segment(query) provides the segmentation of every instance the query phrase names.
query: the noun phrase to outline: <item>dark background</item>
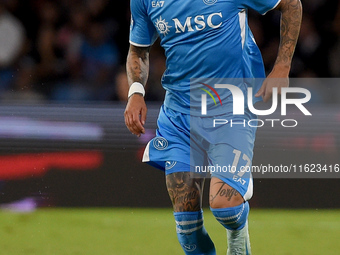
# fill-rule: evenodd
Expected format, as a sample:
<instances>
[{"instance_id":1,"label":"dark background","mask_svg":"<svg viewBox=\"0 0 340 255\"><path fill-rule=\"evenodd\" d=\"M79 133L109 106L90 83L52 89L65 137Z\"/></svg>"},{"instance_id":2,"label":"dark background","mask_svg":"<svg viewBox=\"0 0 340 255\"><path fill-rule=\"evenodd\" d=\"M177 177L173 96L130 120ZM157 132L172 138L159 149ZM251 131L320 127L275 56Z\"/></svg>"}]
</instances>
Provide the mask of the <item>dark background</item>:
<instances>
[{"instance_id":1,"label":"dark background","mask_svg":"<svg viewBox=\"0 0 340 255\"><path fill-rule=\"evenodd\" d=\"M12 105L0 106L2 125L0 122L0 161L10 163L0 166L0 178L4 179L0 198L2 203L13 201L29 196L34 198L42 206L97 206L158 207L171 206L165 187L163 172L140 162L144 148L148 140L153 137L159 104L149 103L148 121L146 125L147 133L139 139L127 132L123 119L124 105L117 103L64 106L56 104L42 105ZM288 109L289 114L286 118L295 118L299 123L298 127L290 129L280 127L272 128L268 125L258 129L253 165L272 165L272 166L296 164L313 164L331 165L339 164L340 131L339 126L340 117L339 104L322 104L312 103L306 106L314 116L304 116L294 107ZM315 208L336 208L340 206L339 198L340 193L339 184L340 173L315 175L311 173L282 175L268 175L254 174L254 196L251 201L252 207ZM76 166L68 161L71 153L78 153L85 158L88 152L99 156L99 161L92 167ZM10 173L8 169L17 167L18 159L11 160L12 155L29 157L31 168ZM83 136L74 136L60 135L60 129L74 126L76 122L84 127L79 129L79 133L83 132ZM21 121L22 125L13 130L5 129L3 125L10 121ZM32 132L32 122L37 121L43 133ZM87 127L93 127L98 135L95 137L85 133ZM60 153L57 159L47 160L51 154ZM205 195L205 206L208 206L207 189ZM283 118L277 112L271 118ZM49 162L41 165L42 161Z\"/></svg>"}]
</instances>

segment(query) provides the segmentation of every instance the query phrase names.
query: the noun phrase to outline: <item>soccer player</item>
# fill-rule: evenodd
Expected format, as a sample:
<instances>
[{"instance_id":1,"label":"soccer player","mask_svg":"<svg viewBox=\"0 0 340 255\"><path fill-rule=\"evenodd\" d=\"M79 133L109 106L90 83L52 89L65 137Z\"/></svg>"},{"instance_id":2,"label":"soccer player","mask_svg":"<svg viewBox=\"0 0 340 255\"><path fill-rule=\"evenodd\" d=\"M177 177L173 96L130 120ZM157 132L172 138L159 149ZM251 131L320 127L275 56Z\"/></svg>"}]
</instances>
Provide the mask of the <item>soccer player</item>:
<instances>
[{"instance_id":1,"label":"soccer player","mask_svg":"<svg viewBox=\"0 0 340 255\"><path fill-rule=\"evenodd\" d=\"M241 167L249 167L252 159L256 128L244 125L222 125L213 130L211 122L213 117L238 121L256 118L245 105L244 116L233 115L233 98L227 89L219 89L208 82L223 78L236 78L234 84L247 96L248 86L254 90L253 102L262 100L266 102L271 98L274 88L288 87L288 77L301 23L302 9L300 0L194 0L190 1L168 0L131 0L131 14L130 47L127 59L127 73L130 87L129 98L124 115L126 125L133 134L140 136L145 132L144 125L146 120L147 108L143 97L145 93L144 87L148 79L149 63L149 49L158 37L166 55L166 70L162 79L162 85L166 91L165 100L158 117L156 137L149 142L144 152L143 161L148 163L165 171L167 189L173 205L178 240L186 254L216 254L214 245L203 225L202 192L204 179L192 174L195 167L207 164L211 166L234 166L235 170L224 172L213 172L210 181L210 208L214 216L227 230L228 249L226 254L251 254L247 223L249 208L248 200L252 197L253 186L251 172L240 172ZM262 14L274 9L281 10L280 41L277 58L272 71L266 79L261 55L247 23L247 11L250 7ZM214 108L213 115L203 116L201 112L195 110L196 105L191 96L191 89L200 88L205 91L209 89L219 97L221 106ZM272 82L273 78L283 78L278 82ZM261 83L251 78L263 78ZM196 83L193 78L201 79Z\"/></svg>"}]
</instances>

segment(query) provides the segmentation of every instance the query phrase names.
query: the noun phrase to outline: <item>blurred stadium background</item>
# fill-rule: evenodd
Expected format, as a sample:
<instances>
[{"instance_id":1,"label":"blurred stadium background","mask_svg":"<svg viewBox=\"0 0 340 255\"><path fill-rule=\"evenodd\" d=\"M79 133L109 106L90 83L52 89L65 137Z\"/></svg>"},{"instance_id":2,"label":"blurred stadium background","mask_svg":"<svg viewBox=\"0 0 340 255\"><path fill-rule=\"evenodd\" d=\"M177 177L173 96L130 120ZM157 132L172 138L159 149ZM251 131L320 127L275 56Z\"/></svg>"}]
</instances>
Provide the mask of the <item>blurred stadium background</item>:
<instances>
[{"instance_id":1,"label":"blurred stadium background","mask_svg":"<svg viewBox=\"0 0 340 255\"><path fill-rule=\"evenodd\" d=\"M125 71L125 60L128 48L129 19L129 1L89 0L61 0L57 1L37 0L0 0L0 206L4 211L1 215L0 231L3 238L0 243L6 254L124 254L180 254L173 226L170 204L165 188L163 173L139 162L144 146L154 135L158 110L164 95L159 81L165 67L164 53L157 43L152 47L150 73L146 96L149 108L146 134L139 139L131 135L125 127L123 116L128 88ZM292 116L299 121L299 126L293 130L265 127L259 129L255 150L254 165L267 164L275 165L306 164L340 164L340 154L340 74L340 4L338 0L303 0L304 15L301 33L290 75L312 92L312 99L308 107L313 114L311 118L302 118L293 108ZM340 213L335 209L340 207L339 177L318 178L308 175L297 178L255 178L255 193L251 203L254 213L252 217L256 254L338 254L340 248L336 238L340 233ZM250 24L269 72L274 63L279 39L279 15L275 11L262 16L250 11ZM216 225L216 237L222 248L224 244L224 232ZM160 251L164 243L158 231L163 231L163 237L170 239L165 251ZM17 215L7 214L7 211L28 212L33 214ZM208 212L208 224L215 224ZM41 240L35 243L33 236L40 235ZM93 234L84 234L93 231L100 234L100 239ZM207 208L207 191L204 204ZM143 208L160 208L154 211ZM141 251L146 247L150 248L148 252ZM81 246L92 241L93 245ZM64 248L58 242L67 243ZM149 237L145 228L151 231ZM148 225L151 220L155 225Z\"/></svg>"}]
</instances>

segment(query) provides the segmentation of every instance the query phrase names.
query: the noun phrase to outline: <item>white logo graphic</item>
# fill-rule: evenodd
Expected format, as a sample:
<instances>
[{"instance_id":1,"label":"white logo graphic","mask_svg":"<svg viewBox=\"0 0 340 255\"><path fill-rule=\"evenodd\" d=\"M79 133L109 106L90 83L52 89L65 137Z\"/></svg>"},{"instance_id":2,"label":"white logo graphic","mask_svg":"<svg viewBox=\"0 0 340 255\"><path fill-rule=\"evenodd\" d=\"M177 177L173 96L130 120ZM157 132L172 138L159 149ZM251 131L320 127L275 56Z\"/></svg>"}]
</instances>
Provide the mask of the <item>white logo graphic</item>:
<instances>
[{"instance_id":1,"label":"white logo graphic","mask_svg":"<svg viewBox=\"0 0 340 255\"><path fill-rule=\"evenodd\" d=\"M155 138L153 142L153 146L158 150L163 150L167 148L168 146L168 142L165 138L161 137L157 137L159 138Z\"/></svg>"},{"instance_id":2,"label":"white logo graphic","mask_svg":"<svg viewBox=\"0 0 340 255\"><path fill-rule=\"evenodd\" d=\"M166 161L165 164L165 169L168 170L174 167L177 163L177 161Z\"/></svg>"},{"instance_id":3,"label":"white logo graphic","mask_svg":"<svg viewBox=\"0 0 340 255\"><path fill-rule=\"evenodd\" d=\"M246 99L249 111L255 115L264 116L273 114L276 110L278 106L278 89L274 86L272 96L272 105L270 109L264 110L255 108L253 102L253 88L249 87L246 95L244 95L243 91L237 86L229 84L215 84L214 88L220 89L228 89L231 93L233 105L233 115L245 115L245 101ZM311 98L311 93L307 89L295 87L290 88L284 86L281 90L281 116L287 116L287 105L294 105L306 116L312 116L312 115L303 104L307 103ZM294 119L267 119L263 120L259 119L253 119L240 121L236 121L232 119L213 119L213 127L227 124L231 127L238 125L246 126L254 128L263 127L267 123L271 123L271 127L274 127L277 122L281 123L281 126L286 128L291 127L295 127L298 125L298 121ZM207 102L207 92L217 106L218 105L212 94L205 89L201 89L206 92L205 94L201 94L201 115L207 115L207 110L208 106ZM305 96L304 97L294 98L289 98L291 93L299 93ZM212 90L219 99L221 106L223 105L218 93L211 87L206 84L203 84Z\"/></svg>"},{"instance_id":4,"label":"white logo graphic","mask_svg":"<svg viewBox=\"0 0 340 255\"><path fill-rule=\"evenodd\" d=\"M203 2L207 5L212 5L216 3L218 1L216 0L203 0Z\"/></svg>"},{"instance_id":5,"label":"white logo graphic","mask_svg":"<svg viewBox=\"0 0 340 255\"><path fill-rule=\"evenodd\" d=\"M311 93L307 89L294 87L285 87L281 89L281 115L287 115L287 104L293 104L305 115L313 115L302 105L310 101L311 97ZM228 84L215 84L214 88L224 89L228 89L231 93L233 100L233 115L244 115L245 111L245 96L242 90L238 87L234 85ZM270 109L266 110L259 110L254 108L253 103L253 88L249 86L248 90L247 99L249 109L253 114L260 115L269 115L275 112L277 108L278 104L278 92L277 88L273 87L273 96L272 105ZM201 115L207 115L207 101L206 94L201 94ZM298 93L306 95L304 98L297 98L293 99L287 98L287 93Z\"/></svg>"},{"instance_id":6,"label":"white logo graphic","mask_svg":"<svg viewBox=\"0 0 340 255\"><path fill-rule=\"evenodd\" d=\"M173 26L169 26L168 22L165 21L165 19L162 19L161 15L160 18L156 20L155 24L161 34L165 35L169 33L167 32L171 32L170 31L169 27L170 28Z\"/></svg>"},{"instance_id":7,"label":"white logo graphic","mask_svg":"<svg viewBox=\"0 0 340 255\"><path fill-rule=\"evenodd\" d=\"M190 32L203 30L204 29L208 26L211 28L215 29L219 28L222 24L222 20L223 16L221 12L217 13L213 13L209 15L203 16L205 15L200 15L193 17L190 16L186 18L183 25L179 19L175 18L173 20L175 24L176 33L180 33L188 31Z\"/></svg>"},{"instance_id":8,"label":"white logo graphic","mask_svg":"<svg viewBox=\"0 0 340 255\"><path fill-rule=\"evenodd\" d=\"M194 244L184 244L183 246L186 251L191 252L195 250L196 249L196 245Z\"/></svg>"},{"instance_id":9,"label":"white logo graphic","mask_svg":"<svg viewBox=\"0 0 340 255\"><path fill-rule=\"evenodd\" d=\"M166 1L152 1L152 7L154 8L159 7L163 7L165 2Z\"/></svg>"}]
</instances>

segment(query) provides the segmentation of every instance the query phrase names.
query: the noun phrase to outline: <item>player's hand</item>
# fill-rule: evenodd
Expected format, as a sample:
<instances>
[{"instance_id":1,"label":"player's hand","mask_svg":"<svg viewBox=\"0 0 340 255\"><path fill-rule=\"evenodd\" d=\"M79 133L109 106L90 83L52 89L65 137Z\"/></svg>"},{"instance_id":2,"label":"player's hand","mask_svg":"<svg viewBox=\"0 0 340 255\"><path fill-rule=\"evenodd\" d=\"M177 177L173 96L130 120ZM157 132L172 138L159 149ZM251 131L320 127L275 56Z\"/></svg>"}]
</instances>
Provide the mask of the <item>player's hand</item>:
<instances>
[{"instance_id":1,"label":"player's hand","mask_svg":"<svg viewBox=\"0 0 340 255\"><path fill-rule=\"evenodd\" d=\"M289 87L289 77L288 79L289 69L288 71L283 68L274 68L273 70L267 77L263 83L260 89L255 95L255 97L259 97L262 96L264 102L267 102L271 99L272 95L273 89L275 86L278 90L278 94L281 94L281 88L285 87Z\"/></svg>"},{"instance_id":2,"label":"player's hand","mask_svg":"<svg viewBox=\"0 0 340 255\"><path fill-rule=\"evenodd\" d=\"M146 120L147 110L147 109L143 96L139 94L133 94L129 99L124 113L125 121L125 123L130 132L134 134L139 137L146 132L145 131L144 125Z\"/></svg>"}]
</instances>

